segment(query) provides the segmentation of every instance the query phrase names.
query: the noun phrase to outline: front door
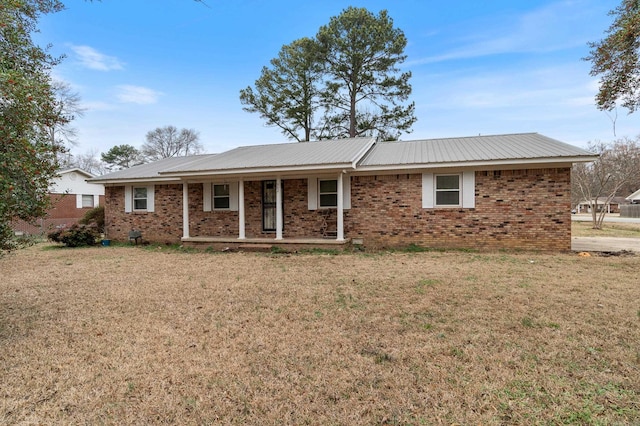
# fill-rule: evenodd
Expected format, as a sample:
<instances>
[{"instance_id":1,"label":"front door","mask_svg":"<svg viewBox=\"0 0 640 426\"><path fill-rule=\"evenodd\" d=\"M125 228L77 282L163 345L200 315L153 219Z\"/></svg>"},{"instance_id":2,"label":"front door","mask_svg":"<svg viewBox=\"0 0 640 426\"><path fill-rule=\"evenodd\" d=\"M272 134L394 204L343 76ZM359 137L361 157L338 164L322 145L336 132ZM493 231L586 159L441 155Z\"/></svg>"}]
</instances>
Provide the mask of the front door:
<instances>
[{"instance_id":1,"label":"front door","mask_svg":"<svg viewBox=\"0 0 640 426\"><path fill-rule=\"evenodd\" d=\"M276 196L277 198L276 189L276 180L262 181L262 207L263 229L264 232L276 232ZM282 183L281 190L284 186L282 181ZM284 194L282 190L283 197L284 199Z\"/></svg>"}]
</instances>

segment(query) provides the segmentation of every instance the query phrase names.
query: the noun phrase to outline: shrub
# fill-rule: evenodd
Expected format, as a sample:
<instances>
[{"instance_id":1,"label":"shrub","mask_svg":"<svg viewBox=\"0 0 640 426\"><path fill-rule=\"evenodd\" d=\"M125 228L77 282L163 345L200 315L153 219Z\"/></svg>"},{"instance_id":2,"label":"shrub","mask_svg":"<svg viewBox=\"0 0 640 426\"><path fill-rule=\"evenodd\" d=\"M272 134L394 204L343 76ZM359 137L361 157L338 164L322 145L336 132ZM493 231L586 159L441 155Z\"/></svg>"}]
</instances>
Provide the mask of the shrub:
<instances>
[{"instance_id":1,"label":"shrub","mask_svg":"<svg viewBox=\"0 0 640 426\"><path fill-rule=\"evenodd\" d=\"M83 218L79 220L79 224L90 225L94 225L98 233L104 233L105 219L104 206L100 206L87 211Z\"/></svg>"},{"instance_id":2,"label":"shrub","mask_svg":"<svg viewBox=\"0 0 640 426\"><path fill-rule=\"evenodd\" d=\"M62 243L69 247L92 246L97 244L97 241L99 237L99 233L95 225L85 225L74 224L70 228L57 230L48 234L48 238L52 241Z\"/></svg>"}]
</instances>

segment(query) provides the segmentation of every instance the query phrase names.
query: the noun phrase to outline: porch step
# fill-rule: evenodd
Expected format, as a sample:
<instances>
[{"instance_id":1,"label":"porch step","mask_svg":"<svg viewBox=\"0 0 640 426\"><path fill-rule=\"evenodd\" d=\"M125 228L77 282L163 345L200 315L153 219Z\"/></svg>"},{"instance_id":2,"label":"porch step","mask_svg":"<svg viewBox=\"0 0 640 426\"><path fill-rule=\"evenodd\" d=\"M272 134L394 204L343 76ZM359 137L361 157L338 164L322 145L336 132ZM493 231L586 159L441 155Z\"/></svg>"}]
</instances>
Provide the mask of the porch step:
<instances>
[{"instance_id":1,"label":"porch step","mask_svg":"<svg viewBox=\"0 0 640 426\"><path fill-rule=\"evenodd\" d=\"M273 246L269 244L243 244L238 246L238 249L243 251L254 252L270 252Z\"/></svg>"}]
</instances>

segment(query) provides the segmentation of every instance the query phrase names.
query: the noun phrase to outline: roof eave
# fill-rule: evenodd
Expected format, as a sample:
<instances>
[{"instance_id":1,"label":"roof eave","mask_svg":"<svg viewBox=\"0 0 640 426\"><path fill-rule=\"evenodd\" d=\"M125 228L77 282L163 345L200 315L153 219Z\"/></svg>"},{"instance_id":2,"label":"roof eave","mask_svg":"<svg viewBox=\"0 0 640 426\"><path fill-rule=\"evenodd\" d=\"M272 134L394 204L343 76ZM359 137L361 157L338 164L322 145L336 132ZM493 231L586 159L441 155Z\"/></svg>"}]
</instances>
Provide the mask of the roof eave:
<instances>
[{"instance_id":1,"label":"roof eave","mask_svg":"<svg viewBox=\"0 0 640 426\"><path fill-rule=\"evenodd\" d=\"M334 164L300 166L292 167L288 166L280 167L266 167L246 169L242 168L210 170L172 172L164 172L161 174L165 177L171 176L178 178L188 178L214 176L237 175L242 175L246 176L257 175L271 174L275 175L279 174L305 172L315 172L313 171L324 172L332 170L337 171L347 169L355 169L354 163L338 163Z\"/></svg>"},{"instance_id":2,"label":"roof eave","mask_svg":"<svg viewBox=\"0 0 640 426\"><path fill-rule=\"evenodd\" d=\"M90 173L85 170L75 167L77 168L72 168L58 171L57 174L58 176L62 176L63 174L67 174L72 172L76 172L84 175L90 178L94 178L95 176L96 175Z\"/></svg>"},{"instance_id":3,"label":"roof eave","mask_svg":"<svg viewBox=\"0 0 640 426\"><path fill-rule=\"evenodd\" d=\"M438 168L459 168L505 166L540 165L555 164L570 164L578 162L587 162L594 161L599 157L595 156L579 156L577 157L562 157L542 158L520 159L488 160L466 161L449 162L427 163L414 163L383 165L362 165L357 168L357 172L389 171L394 170L423 169Z\"/></svg>"},{"instance_id":4,"label":"roof eave","mask_svg":"<svg viewBox=\"0 0 640 426\"><path fill-rule=\"evenodd\" d=\"M131 178L109 179L103 179L97 178L86 180L91 183L102 184L132 184L146 182L180 182L180 178L176 177L140 177L136 178Z\"/></svg>"}]
</instances>

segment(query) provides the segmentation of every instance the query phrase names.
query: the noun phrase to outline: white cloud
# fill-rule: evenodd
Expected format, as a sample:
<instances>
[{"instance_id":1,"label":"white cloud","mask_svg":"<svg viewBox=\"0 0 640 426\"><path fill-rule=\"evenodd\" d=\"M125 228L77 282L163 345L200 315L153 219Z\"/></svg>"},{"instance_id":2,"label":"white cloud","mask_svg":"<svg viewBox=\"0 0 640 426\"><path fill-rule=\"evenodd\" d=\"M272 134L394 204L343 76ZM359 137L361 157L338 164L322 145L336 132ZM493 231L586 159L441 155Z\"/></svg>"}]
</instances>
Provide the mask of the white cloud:
<instances>
[{"instance_id":1,"label":"white cloud","mask_svg":"<svg viewBox=\"0 0 640 426\"><path fill-rule=\"evenodd\" d=\"M496 69L459 69L454 75L424 75L418 72L415 78L432 83L422 85L420 91L414 91L415 103L435 108L459 110L464 108L473 110L493 108L497 109L504 108L508 109L538 107L542 113L553 107L564 106L594 106L592 83L588 73L587 66L581 63L570 63L553 65L545 64L539 67L524 68L518 65Z\"/></svg>"},{"instance_id":2,"label":"white cloud","mask_svg":"<svg viewBox=\"0 0 640 426\"><path fill-rule=\"evenodd\" d=\"M106 55L89 46L81 45L70 45L71 49L75 52L83 66L90 69L102 71L121 70L123 69L124 65L117 57Z\"/></svg>"},{"instance_id":3,"label":"white cloud","mask_svg":"<svg viewBox=\"0 0 640 426\"><path fill-rule=\"evenodd\" d=\"M83 102L81 106L89 111L110 111L116 109L116 106L112 104L106 102L98 101L89 101L87 102Z\"/></svg>"},{"instance_id":4,"label":"white cloud","mask_svg":"<svg viewBox=\"0 0 640 426\"><path fill-rule=\"evenodd\" d=\"M149 88L131 85L121 85L116 87L120 92L116 95L119 101L124 103L147 104L155 104L163 93Z\"/></svg>"},{"instance_id":5,"label":"white cloud","mask_svg":"<svg viewBox=\"0 0 640 426\"><path fill-rule=\"evenodd\" d=\"M491 21L475 22L470 22L466 24L469 36L458 38L458 46L446 51L430 56L408 61L404 66L433 63L458 59L467 59L500 54L515 53L529 53L552 52L572 48L584 46L591 37L589 25L583 23L589 21L588 15L593 12L587 9L582 1L560 1L518 16L496 16Z\"/></svg>"}]
</instances>

